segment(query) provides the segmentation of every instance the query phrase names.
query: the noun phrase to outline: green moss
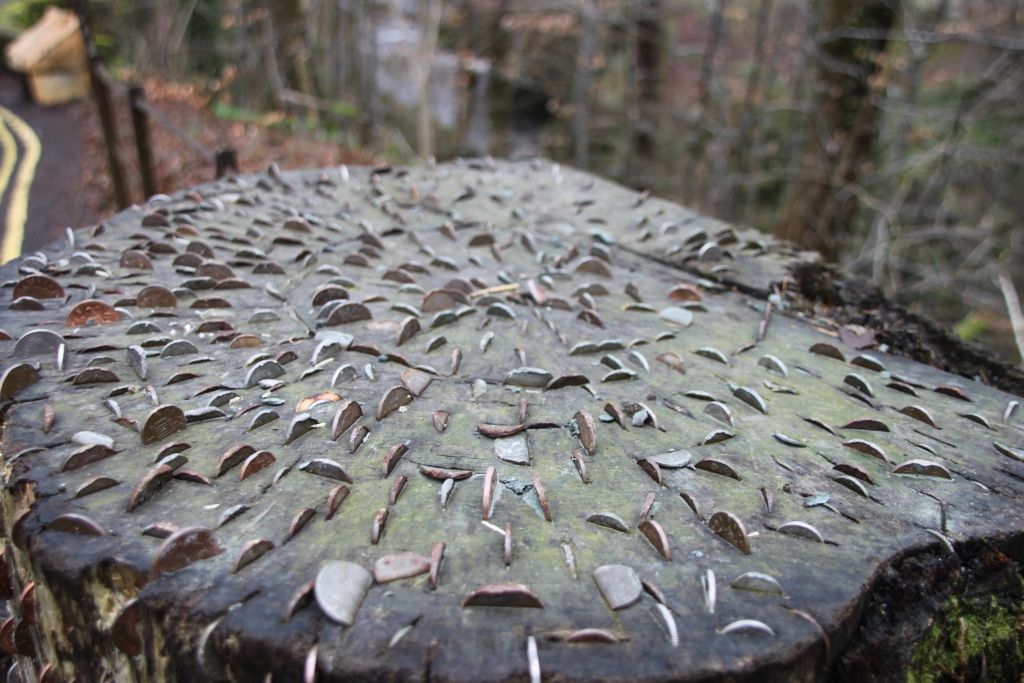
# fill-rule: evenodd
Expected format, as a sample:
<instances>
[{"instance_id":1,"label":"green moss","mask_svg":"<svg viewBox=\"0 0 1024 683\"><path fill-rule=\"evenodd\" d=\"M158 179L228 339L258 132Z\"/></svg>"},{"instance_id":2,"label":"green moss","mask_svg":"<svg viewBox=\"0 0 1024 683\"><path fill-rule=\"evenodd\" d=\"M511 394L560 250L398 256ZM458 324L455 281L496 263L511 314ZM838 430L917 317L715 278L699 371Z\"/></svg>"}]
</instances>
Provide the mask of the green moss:
<instances>
[{"instance_id":1,"label":"green moss","mask_svg":"<svg viewBox=\"0 0 1024 683\"><path fill-rule=\"evenodd\" d=\"M996 597L992 596L987 601L958 597L951 598L939 613L914 652L907 674L907 683L928 683L951 680L1020 680L1024 673L1024 602L1008 605L1000 604Z\"/></svg>"},{"instance_id":2,"label":"green moss","mask_svg":"<svg viewBox=\"0 0 1024 683\"><path fill-rule=\"evenodd\" d=\"M3 4L0 8L0 38L5 42L10 41L23 31L30 27L41 18L47 6L51 4L60 5L64 3L53 3L46 0L17 0Z\"/></svg>"},{"instance_id":3,"label":"green moss","mask_svg":"<svg viewBox=\"0 0 1024 683\"><path fill-rule=\"evenodd\" d=\"M262 123L266 117L265 113L242 107L235 106L229 103L221 101L218 101L213 104L212 109L213 115L220 119L233 122L248 123Z\"/></svg>"},{"instance_id":4,"label":"green moss","mask_svg":"<svg viewBox=\"0 0 1024 683\"><path fill-rule=\"evenodd\" d=\"M955 325L954 332L961 340L969 342L974 341L981 335L988 331L988 324L983 315L976 311L970 313Z\"/></svg>"}]
</instances>

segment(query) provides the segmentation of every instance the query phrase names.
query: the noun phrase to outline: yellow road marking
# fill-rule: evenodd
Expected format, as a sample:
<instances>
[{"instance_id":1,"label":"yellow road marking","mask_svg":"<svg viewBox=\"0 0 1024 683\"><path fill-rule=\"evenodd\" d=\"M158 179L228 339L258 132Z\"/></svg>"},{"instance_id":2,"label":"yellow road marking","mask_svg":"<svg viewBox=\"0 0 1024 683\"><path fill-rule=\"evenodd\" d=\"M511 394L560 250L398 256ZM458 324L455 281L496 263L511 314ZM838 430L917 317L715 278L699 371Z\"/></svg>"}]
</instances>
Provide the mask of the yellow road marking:
<instances>
[{"instance_id":1,"label":"yellow road marking","mask_svg":"<svg viewBox=\"0 0 1024 683\"><path fill-rule=\"evenodd\" d=\"M41 150L40 142L34 131L21 119L5 108L0 107L0 117L19 139L24 150L23 158L15 176L8 201L8 208L3 239L0 245L0 264L9 262L21 254L29 201L29 194Z\"/></svg>"},{"instance_id":2,"label":"yellow road marking","mask_svg":"<svg viewBox=\"0 0 1024 683\"><path fill-rule=\"evenodd\" d=\"M0 147L3 155L0 161L0 199L5 193L16 163L18 155L16 142L6 126L0 119Z\"/></svg>"}]
</instances>

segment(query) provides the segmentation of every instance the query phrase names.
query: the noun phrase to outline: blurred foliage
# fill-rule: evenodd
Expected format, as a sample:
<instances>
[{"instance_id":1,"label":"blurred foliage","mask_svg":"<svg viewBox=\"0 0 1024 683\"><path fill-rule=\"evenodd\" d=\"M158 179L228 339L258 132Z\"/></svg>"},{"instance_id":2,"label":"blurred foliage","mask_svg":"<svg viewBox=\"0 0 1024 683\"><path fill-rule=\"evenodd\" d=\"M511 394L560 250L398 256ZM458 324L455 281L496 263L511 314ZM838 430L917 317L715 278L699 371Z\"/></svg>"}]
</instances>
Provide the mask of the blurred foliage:
<instances>
[{"instance_id":1,"label":"blurred foliage","mask_svg":"<svg viewBox=\"0 0 1024 683\"><path fill-rule=\"evenodd\" d=\"M40 19L49 5L68 6L68 2L53 2L53 0L12 0L0 6L0 41L6 43L26 29L30 27Z\"/></svg>"},{"instance_id":2,"label":"blurred foliage","mask_svg":"<svg viewBox=\"0 0 1024 683\"><path fill-rule=\"evenodd\" d=\"M261 121L283 132L309 133L401 162L415 158L418 108L433 106L437 155L544 155L689 205L718 218L783 232L808 161L833 156L849 136L869 133L856 162L840 178L823 165L817 177L834 194L834 205L853 207L834 225L823 216L829 248L847 272L873 282L890 297L971 337L997 346L1008 359L1016 356L995 272L1008 266L1024 291L1024 194L1018 190L1024 180L1024 3L995 0L900 0L893 29L874 34L847 0L445 0L436 58L422 56L422 5L412 0L200 0L142 3L129 0L93 0L96 34L109 59L134 71L196 84L208 91L216 115L227 121ZM864 129L826 130L829 74L846 70L865 80L862 98L878 111ZM424 61L433 65L429 102L419 102L416 84ZM826 52L833 40L846 40L848 63L835 63ZM829 27L829 11L845 8L849 23ZM593 38L594 53L584 61L584 36ZM648 152L637 143L646 134L657 142ZM22 0L6 7L37 7L45 3Z\"/></svg>"},{"instance_id":3,"label":"blurred foliage","mask_svg":"<svg viewBox=\"0 0 1024 683\"><path fill-rule=\"evenodd\" d=\"M970 313L954 326L954 331L957 336L964 341L971 342L975 341L990 329L990 324L984 315L976 311Z\"/></svg>"}]
</instances>

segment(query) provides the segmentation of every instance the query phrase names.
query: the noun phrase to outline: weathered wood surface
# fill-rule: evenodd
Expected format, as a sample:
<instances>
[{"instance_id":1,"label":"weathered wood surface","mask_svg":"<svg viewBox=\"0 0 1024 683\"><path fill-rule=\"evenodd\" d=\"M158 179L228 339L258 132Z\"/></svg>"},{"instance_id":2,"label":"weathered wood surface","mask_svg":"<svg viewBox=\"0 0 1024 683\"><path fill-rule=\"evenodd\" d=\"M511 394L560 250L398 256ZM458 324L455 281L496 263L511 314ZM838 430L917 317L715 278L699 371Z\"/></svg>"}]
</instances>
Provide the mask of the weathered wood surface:
<instances>
[{"instance_id":1,"label":"weathered wood surface","mask_svg":"<svg viewBox=\"0 0 1024 683\"><path fill-rule=\"evenodd\" d=\"M1018 542L1024 525L1024 420L1013 396L910 360L849 347L828 326L785 314L786 298L768 297L793 264L810 260L753 231L734 230L679 207L547 162L473 162L404 170L335 169L220 181L139 207L6 268L3 356L4 586L13 614L0 631L0 645L19 652L18 665L53 680L354 680L531 680L616 681L822 679L853 637L864 602L884 566L917 553L945 553L967 541Z\"/></svg>"}]
</instances>

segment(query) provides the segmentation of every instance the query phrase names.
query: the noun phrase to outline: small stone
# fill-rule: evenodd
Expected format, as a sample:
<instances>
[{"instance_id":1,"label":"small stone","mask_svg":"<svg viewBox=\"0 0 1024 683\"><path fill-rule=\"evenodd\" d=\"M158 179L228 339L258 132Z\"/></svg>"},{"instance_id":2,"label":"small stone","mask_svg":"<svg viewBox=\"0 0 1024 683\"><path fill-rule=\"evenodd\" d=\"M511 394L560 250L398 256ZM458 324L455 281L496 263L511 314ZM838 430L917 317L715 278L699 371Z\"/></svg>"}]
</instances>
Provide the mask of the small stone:
<instances>
[{"instance_id":1,"label":"small stone","mask_svg":"<svg viewBox=\"0 0 1024 683\"><path fill-rule=\"evenodd\" d=\"M509 437L494 440L494 453L500 459L514 464L523 465L530 465L530 452L528 439L527 435L524 433Z\"/></svg>"}]
</instances>

